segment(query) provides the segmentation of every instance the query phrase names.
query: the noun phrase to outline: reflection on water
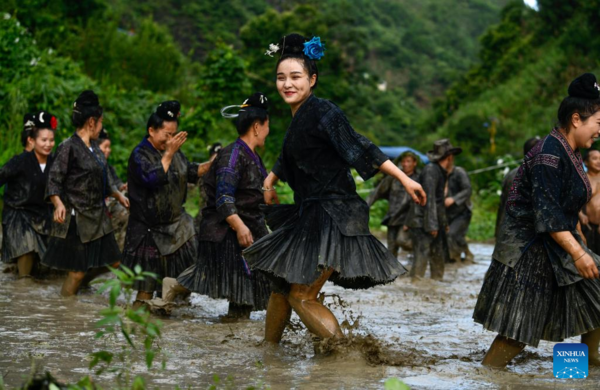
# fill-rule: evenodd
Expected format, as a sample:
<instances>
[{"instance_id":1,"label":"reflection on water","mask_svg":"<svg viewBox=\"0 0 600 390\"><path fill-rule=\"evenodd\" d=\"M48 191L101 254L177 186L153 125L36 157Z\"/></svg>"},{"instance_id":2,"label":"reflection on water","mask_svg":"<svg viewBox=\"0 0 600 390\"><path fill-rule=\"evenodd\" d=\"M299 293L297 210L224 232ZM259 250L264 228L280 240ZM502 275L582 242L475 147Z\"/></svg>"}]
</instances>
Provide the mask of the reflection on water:
<instances>
[{"instance_id":1,"label":"reflection on water","mask_svg":"<svg viewBox=\"0 0 600 390\"><path fill-rule=\"evenodd\" d=\"M491 245L472 245L478 264L466 266L448 265L444 282L425 280L412 284L408 278L401 278L392 284L363 291L346 290L330 285L325 286L326 299L341 322L347 319L346 330L356 336L335 347L316 342L298 325L287 331L280 349L260 345L265 312L252 313L252 320L233 324L220 324L218 316L227 312L227 302L192 295L192 305L176 309L172 317L164 321L162 348L169 358L165 371L157 371L145 377L153 388L172 388L176 386L207 389L215 373L222 378L232 375L235 386L264 383L274 389L319 389L382 388L384 379L398 377L415 389L532 388L599 388L600 369L591 369L590 378L576 381L554 379L552 375L552 343L541 342L538 349L528 348L506 371L492 371L481 367L480 362L495 334L485 331L471 320L472 311L492 250ZM15 281L11 275L0 274L0 373L9 387L18 386L29 373L34 360L38 367L51 371L60 381L73 382L88 374L89 353L115 345L115 341L94 340L94 323L107 298L89 292L72 299L59 298L61 280L48 280L39 282ZM107 389L115 382L106 374L95 380ZM134 364L135 371L145 372L143 360ZM326 355L315 355L315 348L334 351Z\"/></svg>"}]
</instances>

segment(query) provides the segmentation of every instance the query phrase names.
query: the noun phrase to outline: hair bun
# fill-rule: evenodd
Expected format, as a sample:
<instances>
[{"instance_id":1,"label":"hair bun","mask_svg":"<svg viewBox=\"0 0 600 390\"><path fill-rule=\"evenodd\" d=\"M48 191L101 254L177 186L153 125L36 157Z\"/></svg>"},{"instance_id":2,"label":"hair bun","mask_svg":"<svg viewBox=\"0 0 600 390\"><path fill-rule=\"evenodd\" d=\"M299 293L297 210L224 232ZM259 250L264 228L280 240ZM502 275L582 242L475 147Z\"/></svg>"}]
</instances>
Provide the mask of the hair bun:
<instances>
[{"instance_id":1,"label":"hair bun","mask_svg":"<svg viewBox=\"0 0 600 390\"><path fill-rule=\"evenodd\" d=\"M173 100L171 101L166 101L161 103L157 108L156 113L161 119L169 121L173 121L177 119L180 115L180 111L181 107L180 102Z\"/></svg>"},{"instance_id":2,"label":"hair bun","mask_svg":"<svg viewBox=\"0 0 600 390\"><path fill-rule=\"evenodd\" d=\"M261 108L265 110L268 110L269 106L268 100L266 96L262 93L260 92L256 92L247 99L244 101L243 106L259 108Z\"/></svg>"},{"instance_id":3,"label":"hair bun","mask_svg":"<svg viewBox=\"0 0 600 390\"><path fill-rule=\"evenodd\" d=\"M280 41L280 46L282 49L281 55L302 55L304 50L304 43L308 40L303 36L297 33L293 33L283 37Z\"/></svg>"},{"instance_id":4,"label":"hair bun","mask_svg":"<svg viewBox=\"0 0 600 390\"><path fill-rule=\"evenodd\" d=\"M572 97L587 99L596 99L600 98L600 87L597 82L596 76L591 73L586 73L573 80L569 86L568 91L569 96Z\"/></svg>"},{"instance_id":5,"label":"hair bun","mask_svg":"<svg viewBox=\"0 0 600 390\"><path fill-rule=\"evenodd\" d=\"M23 118L23 130L28 131L32 130L35 126L35 114L31 113L26 113Z\"/></svg>"},{"instance_id":6,"label":"hair bun","mask_svg":"<svg viewBox=\"0 0 600 390\"><path fill-rule=\"evenodd\" d=\"M58 122L55 116L45 111L39 111L38 113L33 115L33 120L35 128L40 129L49 129L54 130L57 128Z\"/></svg>"},{"instance_id":7,"label":"hair bun","mask_svg":"<svg viewBox=\"0 0 600 390\"><path fill-rule=\"evenodd\" d=\"M91 90L85 90L79 95L74 104L74 108L95 107L100 106L99 100L97 95Z\"/></svg>"}]
</instances>

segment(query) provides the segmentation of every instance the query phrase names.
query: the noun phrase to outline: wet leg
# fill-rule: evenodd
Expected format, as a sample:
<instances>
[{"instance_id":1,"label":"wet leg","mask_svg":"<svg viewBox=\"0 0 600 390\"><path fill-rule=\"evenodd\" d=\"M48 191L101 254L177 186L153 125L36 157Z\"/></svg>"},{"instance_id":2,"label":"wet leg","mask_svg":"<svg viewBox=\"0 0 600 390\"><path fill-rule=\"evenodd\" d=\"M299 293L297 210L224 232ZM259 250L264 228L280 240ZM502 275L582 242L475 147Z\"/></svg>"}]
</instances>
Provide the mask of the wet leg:
<instances>
[{"instance_id":1,"label":"wet leg","mask_svg":"<svg viewBox=\"0 0 600 390\"><path fill-rule=\"evenodd\" d=\"M79 287L85 276L85 272L69 272L63 284L61 291L61 296L67 297L75 295L78 291Z\"/></svg>"},{"instance_id":2,"label":"wet leg","mask_svg":"<svg viewBox=\"0 0 600 390\"><path fill-rule=\"evenodd\" d=\"M93 268L88 271L85 276L81 284L82 288L84 286L88 286L93 280L100 276L109 272L110 272L108 267L104 266L103 267ZM120 266L120 262L118 262L111 264L112 269L113 268L117 268Z\"/></svg>"},{"instance_id":3,"label":"wet leg","mask_svg":"<svg viewBox=\"0 0 600 390\"><path fill-rule=\"evenodd\" d=\"M419 228L411 229L413 241L414 253L414 260L410 272L410 276L414 278L418 277L423 278L425 274L428 262L428 259L431 255L430 247L432 243L431 236Z\"/></svg>"},{"instance_id":4,"label":"wet leg","mask_svg":"<svg viewBox=\"0 0 600 390\"><path fill-rule=\"evenodd\" d=\"M588 346L589 360L589 364L595 366L600 366L600 356L599 352L600 338L600 328L581 335L581 342Z\"/></svg>"},{"instance_id":5,"label":"wet leg","mask_svg":"<svg viewBox=\"0 0 600 390\"><path fill-rule=\"evenodd\" d=\"M387 241L388 239L388 248L391 253L396 257L398 256L399 246L397 241L398 239L398 235L400 228L401 227L395 226L388 226Z\"/></svg>"},{"instance_id":6,"label":"wet leg","mask_svg":"<svg viewBox=\"0 0 600 390\"><path fill-rule=\"evenodd\" d=\"M482 364L485 366L497 368L503 368L517 355L525 348L525 344L502 336L498 335L493 342L485 356Z\"/></svg>"},{"instance_id":7,"label":"wet leg","mask_svg":"<svg viewBox=\"0 0 600 390\"><path fill-rule=\"evenodd\" d=\"M317 296L323 286L332 274L334 270L332 268L323 272L321 276L311 285L292 284L288 300L291 305L310 332L322 338L343 338L344 336L341 330L338 322L333 313L317 300Z\"/></svg>"},{"instance_id":8,"label":"wet leg","mask_svg":"<svg viewBox=\"0 0 600 390\"><path fill-rule=\"evenodd\" d=\"M267 309L265 325L265 341L277 344L280 342L287 323L289 322L292 308L286 296L282 294L273 292L270 297Z\"/></svg>"},{"instance_id":9,"label":"wet leg","mask_svg":"<svg viewBox=\"0 0 600 390\"><path fill-rule=\"evenodd\" d=\"M174 302L177 297L181 295L181 296L185 296L191 294L191 291L186 288L177 282L176 278L164 277L162 284L162 299L167 302Z\"/></svg>"},{"instance_id":10,"label":"wet leg","mask_svg":"<svg viewBox=\"0 0 600 390\"><path fill-rule=\"evenodd\" d=\"M445 267L445 263L449 256L448 253L447 237L444 231L440 231L438 235L431 243L429 255L429 259L431 274L431 278L435 280L442 280L443 278Z\"/></svg>"},{"instance_id":11,"label":"wet leg","mask_svg":"<svg viewBox=\"0 0 600 390\"><path fill-rule=\"evenodd\" d=\"M22 278L31 276L31 274L35 261L35 256L36 256L34 252L30 252L18 258L17 262L18 274L18 278Z\"/></svg>"}]
</instances>

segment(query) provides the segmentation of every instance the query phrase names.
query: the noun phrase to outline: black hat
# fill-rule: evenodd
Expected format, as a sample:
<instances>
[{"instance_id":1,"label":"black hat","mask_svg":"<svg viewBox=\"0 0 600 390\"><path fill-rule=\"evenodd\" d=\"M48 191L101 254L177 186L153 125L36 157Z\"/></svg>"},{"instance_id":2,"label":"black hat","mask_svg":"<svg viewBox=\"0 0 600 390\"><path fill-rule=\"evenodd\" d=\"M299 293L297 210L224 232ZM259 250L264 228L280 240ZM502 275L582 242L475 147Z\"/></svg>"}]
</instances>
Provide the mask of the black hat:
<instances>
[{"instance_id":1,"label":"black hat","mask_svg":"<svg viewBox=\"0 0 600 390\"><path fill-rule=\"evenodd\" d=\"M180 111L181 107L180 102L173 100L171 101L166 101L161 103L157 108L156 113L161 119L169 121L173 121L177 119L180 115Z\"/></svg>"},{"instance_id":2,"label":"black hat","mask_svg":"<svg viewBox=\"0 0 600 390\"><path fill-rule=\"evenodd\" d=\"M88 107L96 107L100 106L99 100L97 95L91 90L84 90L78 97L74 103L74 111L78 108L82 109Z\"/></svg>"},{"instance_id":3,"label":"black hat","mask_svg":"<svg viewBox=\"0 0 600 390\"><path fill-rule=\"evenodd\" d=\"M600 98L600 86L598 83L595 75L591 73L586 73L573 80L569 86L568 91L569 96L572 97L587 99L596 99Z\"/></svg>"},{"instance_id":4,"label":"black hat","mask_svg":"<svg viewBox=\"0 0 600 390\"><path fill-rule=\"evenodd\" d=\"M110 140L110 138L107 130L103 127L100 132L98 138L99 140L103 140L107 139Z\"/></svg>"},{"instance_id":5,"label":"black hat","mask_svg":"<svg viewBox=\"0 0 600 390\"><path fill-rule=\"evenodd\" d=\"M436 162L442 159L451 154L456 155L462 153L462 148L458 147L453 147L448 139L440 139L442 140L435 141L433 146L433 150L427 152L427 156L432 162Z\"/></svg>"},{"instance_id":6,"label":"black hat","mask_svg":"<svg viewBox=\"0 0 600 390\"><path fill-rule=\"evenodd\" d=\"M26 113L23 118L23 130L26 131L31 131L35 126L35 114L31 113Z\"/></svg>"},{"instance_id":7,"label":"black hat","mask_svg":"<svg viewBox=\"0 0 600 390\"><path fill-rule=\"evenodd\" d=\"M53 115L45 111L40 111L33 116L34 127L38 129L47 129L56 130L58 123L57 118Z\"/></svg>"}]
</instances>

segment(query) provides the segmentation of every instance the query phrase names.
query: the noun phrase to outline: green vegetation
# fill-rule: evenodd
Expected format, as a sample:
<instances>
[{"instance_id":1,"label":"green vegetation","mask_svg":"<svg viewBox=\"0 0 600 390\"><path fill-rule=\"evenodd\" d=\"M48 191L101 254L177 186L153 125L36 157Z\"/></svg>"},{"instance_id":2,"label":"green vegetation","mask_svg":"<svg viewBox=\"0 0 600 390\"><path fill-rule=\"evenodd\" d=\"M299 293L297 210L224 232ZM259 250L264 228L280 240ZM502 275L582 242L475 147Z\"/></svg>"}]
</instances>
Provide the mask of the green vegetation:
<instances>
[{"instance_id":1,"label":"green vegetation","mask_svg":"<svg viewBox=\"0 0 600 390\"><path fill-rule=\"evenodd\" d=\"M289 118L289 110L275 94L273 71L275 60L263 54L269 43L275 42L284 34L294 31L309 35L320 35L327 44L326 55L319 65L321 78L316 94L333 100L344 109L354 127L379 145L406 144L426 151L436 138L447 137L466 151L456 162L469 170L494 164L499 157L510 153L518 160L523 143L529 136L546 134L554 122L556 109L570 80L585 71L598 71L600 46L598 30L599 0L539 0L539 13L525 6L522 1L446 0L361 0L231 1L201 0L180 1L68 0L6 0L0 7L0 102L4 108L0 113L0 164L21 150L18 139L23 113L43 108L59 116L59 142L73 131L69 118L72 101L84 88L92 88L99 94L106 113L105 125L114 139L111 162L123 176L128 154L144 135L146 118L159 102L174 97L184 104L180 128L192 134L183 149L192 160L207 159L206 145L215 142L229 143L237 136L232 122L219 116L221 106L238 103L255 89L272 97L271 135L262 156L269 167L278 153ZM473 175L477 199L471 238L489 238L498 198L493 189L499 185L495 171Z\"/></svg>"}]
</instances>

